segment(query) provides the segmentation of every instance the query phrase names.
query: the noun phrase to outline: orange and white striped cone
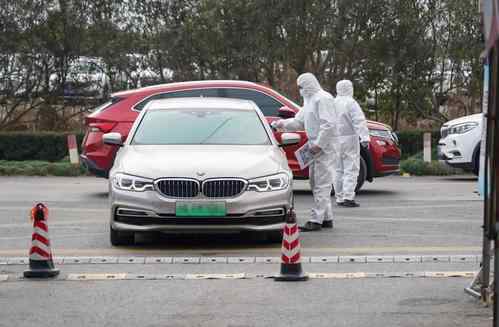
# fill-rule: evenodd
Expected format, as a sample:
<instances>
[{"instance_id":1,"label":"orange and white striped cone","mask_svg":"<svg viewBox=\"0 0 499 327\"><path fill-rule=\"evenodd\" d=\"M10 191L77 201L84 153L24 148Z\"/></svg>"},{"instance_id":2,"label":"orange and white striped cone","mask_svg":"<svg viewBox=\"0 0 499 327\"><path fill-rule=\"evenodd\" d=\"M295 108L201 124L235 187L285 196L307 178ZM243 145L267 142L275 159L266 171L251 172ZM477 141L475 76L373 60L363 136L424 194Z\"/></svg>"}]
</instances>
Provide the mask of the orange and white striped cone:
<instances>
[{"instance_id":1,"label":"orange and white striped cone","mask_svg":"<svg viewBox=\"0 0 499 327\"><path fill-rule=\"evenodd\" d=\"M24 272L24 278L48 278L55 277L59 274L59 270L55 268L53 261L49 238L47 221L48 215L48 209L44 204L39 203L31 210L31 216L33 223L34 231L32 237L32 245L29 254L29 269Z\"/></svg>"},{"instance_id":2,"label":"orange and white striped cone","mask_svg":"<svg viewBox=\"0 0 499 327\"><path fill-rule=\"evenodd\" d=\"M296 219L296 215L293 209L290 209L287 215L286 222L283 231L282 251L281 260L281 266L280 275L274 278L275 281L304 281L308 280L308 276L302 270L300 249L299 230Z\"/></svg>"}]
</instances>

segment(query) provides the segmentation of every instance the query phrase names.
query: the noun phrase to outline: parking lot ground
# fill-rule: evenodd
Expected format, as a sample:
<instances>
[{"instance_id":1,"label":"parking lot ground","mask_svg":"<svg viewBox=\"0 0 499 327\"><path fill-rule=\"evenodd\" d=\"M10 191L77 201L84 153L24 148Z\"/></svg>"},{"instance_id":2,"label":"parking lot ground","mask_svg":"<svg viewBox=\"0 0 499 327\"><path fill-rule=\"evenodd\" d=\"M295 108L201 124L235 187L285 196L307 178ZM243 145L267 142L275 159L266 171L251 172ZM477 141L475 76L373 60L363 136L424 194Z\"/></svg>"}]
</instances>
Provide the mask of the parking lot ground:
<instances>
[{"instance_id":1,"label":"parking lot ground","mask_svg":"<svg viewBox=\"0 0 499 327\"><path fill-rule=\"evenodd\" d=\"M336 228L315 233L301 233L303 267L313 278L305 283L278 283L267 277L279 273L280 244L273 244L257 238L237 235L187 235L149 239L148 235L139 236L136 246L112 247L108 239L107 182L94 178L0 177L0 326L86 326L95 325L118 326L456 326L492 326L491 308L485 308L462 291L471 281L471 275L479 269L481 246L482 203L475 193L477 180L470 176L454 177L386 177L366 185L358 196L361 208L334 208ZM24 269L32 231L28 216L29 209L39 200L49 206L49 226L54 255L62 275L54 281L35 281L19 279ZM296 208L300 224L307 220L312 197L306 181L295 181Z\"/></svg>"},{"instance_id":2,"label":"parking lot ground","mask_svg":"<svg viewBox=\"0 0 499 327\"><path fill-rule=\"evenodd\" d=\"M429 177L419 178L389 177L376 179L374 183L367 183L358 196L361 208L334 208L335 228L317 233L301 233L303 255L425 254L480 254L481 240L482 202L474 192L477 183L473 177ZM137 245L130 247L111 247L108 236L107 180L93 178L19 177L1 177L0 182L0 256L21 256L26 254L31 234L31 226L27 214L35 202L41 201L47 204L50 210L49 225L54 254L67 256L126 255L247 255L258 256L279 255L280 245L235 235L188 235L150 240L147 234ZM295 181L296 207L299 223L307 221L312 200L307 181Z\"/></svg>"},{"instance_id":3,"label":"parking lot ground","mask_svg":"<svg viewBox=\"0 0 499 327\"><path fill-rule=\"evenodd\" d=\"M4 273L8 271L10 279L0 284L0 326L86 326L95 325L118 326L356 326L442 326L483 327L492 325L490 309L482 306L475 300L464 294L463 287L470 282L470 278L374 277L322 278L296 283L281 283L257 276L261 274L276 274L280 265L270 264L231 265L203 264L139 265L135 264L101 265L62 265L58 267L62 270L60 279L52 281L19 281L14 279L23 270L21 266L2 268ZM357 272L366 271L392 271L402 268L383 264L347 265L305 265L308 272L329 271ZM434 263L427 265L406 264L403 270L425 271L444 268ZM466 271L474 266L459 264L452 269ZM67 280L75 275L87 275L90 280ZM215 271L218 279L194 278L200 275L207 276ZM160 280L150 280L151 276L160 276L166 273L171 278ZM115 280L110 280L104 275L115 275ZM230 277L220 278L221 272ZM245 278L236 275L246 272Z\"/></svg>"}]
</instances>

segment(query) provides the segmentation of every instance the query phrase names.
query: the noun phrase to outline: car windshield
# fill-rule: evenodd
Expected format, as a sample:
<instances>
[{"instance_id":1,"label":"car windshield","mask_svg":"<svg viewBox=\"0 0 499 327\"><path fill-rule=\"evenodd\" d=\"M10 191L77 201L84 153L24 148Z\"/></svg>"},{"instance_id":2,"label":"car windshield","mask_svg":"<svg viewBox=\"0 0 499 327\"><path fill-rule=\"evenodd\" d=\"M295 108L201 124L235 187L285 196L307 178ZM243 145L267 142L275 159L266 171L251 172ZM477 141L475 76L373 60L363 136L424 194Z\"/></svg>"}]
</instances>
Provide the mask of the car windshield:
<instances>
[{"instance_id":1,"label":"car windshield","mask_svg":"<svg viewBox=\"0 0 499 327\"><path fill-rule=\"evenodd\" d=\"M98 72L100 70L98 66L94 62L84 61L79 61L72 64L69 69L71 73L78 74L94 74Z\"/></svg>"},{"instance_id":2,"label":"car windshield","mask_svg":"<svg viewBox=\"0 0 499 327\"><path fill-rule=\"evenodd\" d=\"M235 145L267 145L272 144L261 120L255 111L203 109L183 109L181 110L154 110L146 112L136 131L131 144L136 145L173 145L177 144L194 145L204 144Z\"/></svg>"}]
</instances>

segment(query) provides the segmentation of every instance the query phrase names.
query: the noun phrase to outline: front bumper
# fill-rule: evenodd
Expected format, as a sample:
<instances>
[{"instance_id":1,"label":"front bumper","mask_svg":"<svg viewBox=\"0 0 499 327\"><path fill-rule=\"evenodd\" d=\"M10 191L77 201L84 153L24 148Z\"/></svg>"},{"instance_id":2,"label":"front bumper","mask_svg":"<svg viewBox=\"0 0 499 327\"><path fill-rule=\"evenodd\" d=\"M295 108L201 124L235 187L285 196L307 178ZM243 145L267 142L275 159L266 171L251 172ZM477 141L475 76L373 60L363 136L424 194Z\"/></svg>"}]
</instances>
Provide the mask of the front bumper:
<instances>
[{"instance_id":1,"label":"front bumper","mask_svg":"<svg viewBox=\"0 0 499 327\"><path fill-rule=\"evenodd\" d=\"M468 140L464 138L460 135L450 135L443 139L440 139L438 145L438 159L445 162L449 165L458 168L464 168L471 167L472 163L472 154L474 147Z\"/></svg>"},{"instance_id":2,"label":"front bumper","mask_svg":"<svg viewBox=\"0 0 499 327\"><path fill-rule=\"evenodd\" d=\"M371 136L371 139L369 151L372 159L373 170L373 174L375 177L379 177L391 175L400 173L400 164L401 152L397 144L392 140L387 139L374 136Z\"/></svg>"},{"instance_id":3,"label":"front bumper","mask_svg":"<svg viewBox=\"0 0 499 327\"><path fill-rule=\"evenodd\" d=\"M163 197L156 191L134 192L120 190L110 186L110 199L111 203L110 212L110 220L111 226L114 230L138 232L156 231L173 233L182 232L207 232L211 233L222 232L262 231L275 231L282 230L285 222L285 213L290 209L292 202L292 187L282 191L268 192L261 192L247 191L234 198L220 199L211 199L198 197L191 200L195 202L226 202L227 215L223 217L179 217L175 216L176 200Z\"/></svg>"},{"instance_id":4,"label":"front bumper","mask_svg":"<svg viewBox=\"0 0 499 327\"><path fill-rule=\"evenodd\" d=\"M104 87L97 81L94 82L78 83L72 83L70 82L65 84L63 90L63 95L65 98L84 97L97 97L103 94Z\"/></svg>"}]
</instances>

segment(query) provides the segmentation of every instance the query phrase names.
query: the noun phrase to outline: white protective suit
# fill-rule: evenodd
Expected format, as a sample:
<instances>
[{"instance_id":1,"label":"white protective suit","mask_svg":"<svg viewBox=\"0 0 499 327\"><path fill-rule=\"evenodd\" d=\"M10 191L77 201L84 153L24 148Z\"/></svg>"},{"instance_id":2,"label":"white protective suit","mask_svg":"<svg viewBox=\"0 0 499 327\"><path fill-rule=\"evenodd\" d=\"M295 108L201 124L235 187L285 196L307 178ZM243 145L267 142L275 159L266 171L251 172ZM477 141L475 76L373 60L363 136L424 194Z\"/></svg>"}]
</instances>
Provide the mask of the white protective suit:
<instances>
[{"instance_id":1,"label":"white protective suit","mask_svg":"<svg viewBox=\"0 0 499 327\"><path fill-rule=\"evenodd\" d=\"M357 182L360 166L360 146L359 142L369 142L370 140L366 119L362 110L357 102L353 97L354 90L352 82L348 80L343 80L338 82L336 86L337 96L335 99L334 112L335 129L333 139L334 161L333 159L334 172L334 186L337 203L341 203L345 200L354 200Z\"/></svg>"},{"instance_id":2,"label":"white protective suit","mask_svg":"<svg viewBox=\"0 0 499 327\"><path fill-rule=\"evenodd\" d=\"M284 130L289 131L305 130L309 142L320 147L322 151L315 160L309 167L310 175L310 183L314 198L314 206L312 209L312 216L309 221L317 223L321 223L325 220L332 220L333 216L331 202L331 194L333 178L332 162L333 156L332 138L334 130L334 118L333 113L334 97L329 93L323 90L314 75L310 73L304 73L298 77L297 82L300 92L304 100L304 106L294 118L282 120L280 125Z\"/></svg>"}]
</instances>

